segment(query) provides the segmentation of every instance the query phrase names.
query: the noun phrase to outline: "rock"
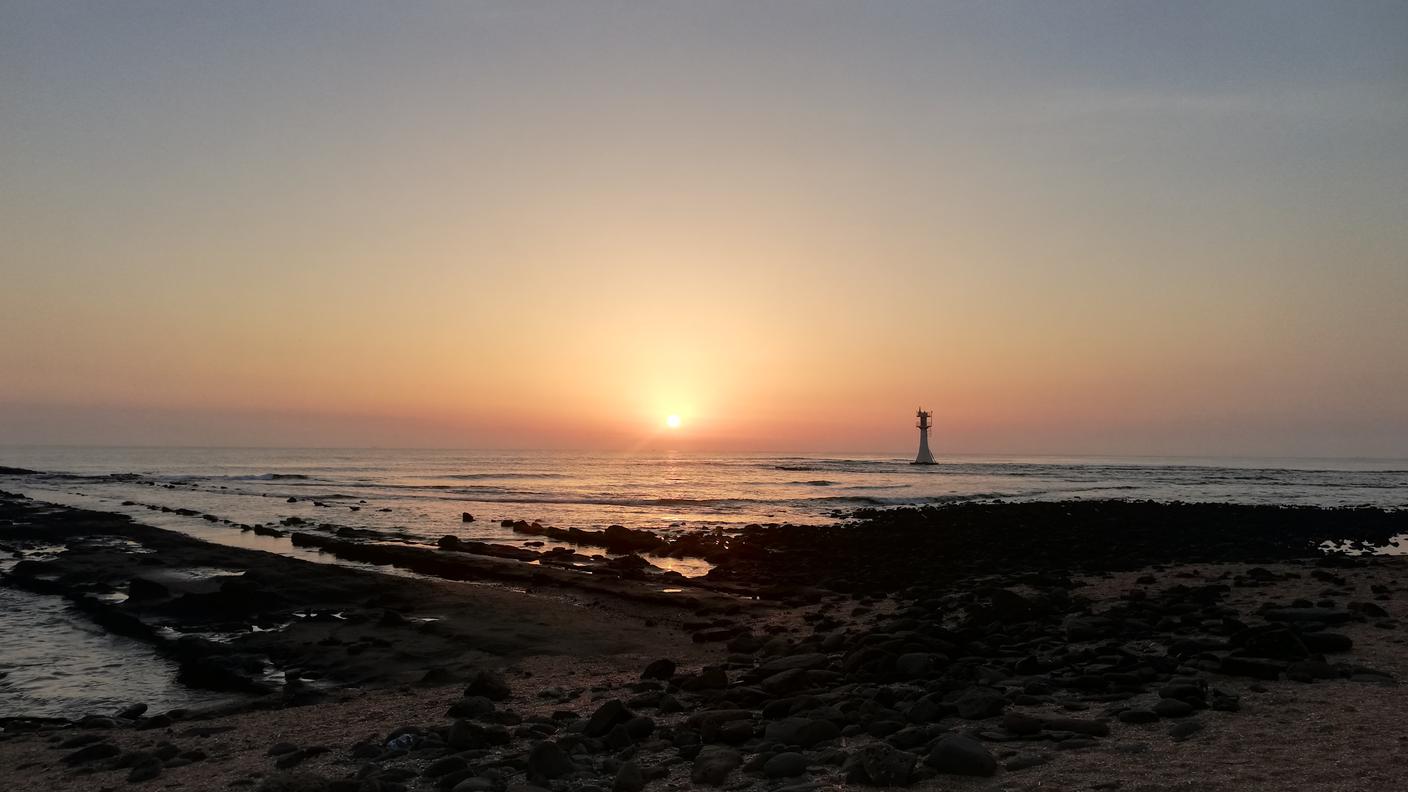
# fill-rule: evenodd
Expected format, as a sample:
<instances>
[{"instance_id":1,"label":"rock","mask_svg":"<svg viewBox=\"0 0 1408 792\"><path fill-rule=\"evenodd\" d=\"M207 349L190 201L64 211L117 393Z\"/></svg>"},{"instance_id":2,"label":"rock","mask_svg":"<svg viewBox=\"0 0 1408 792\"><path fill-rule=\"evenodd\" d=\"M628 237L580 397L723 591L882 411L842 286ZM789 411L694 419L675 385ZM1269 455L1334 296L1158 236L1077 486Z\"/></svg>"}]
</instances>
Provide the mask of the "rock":
<instances>
[{"instance_id":1,"label":"rock","mask_svg":"<svg viewBox=\"0 0 1408 792\"><path fill-rule=\"evenodd\" d=\"M1210 694L1209 705L1213 710L1221 711L1234 712L1240 710L1240 700L1239 696L1222 692L1214 689Z\"/></svg>"},{"instance_id":2,"label":"rock","mask_svg":"<svg viewBox=\"0 0 1408 792\"><path fill-rule=\"evenodd\" d=\"M91 715L86 715L78 721L77 725L81 728L90 729L109 729L114 728L118 725L116 719L103 716Z\"/></svg>"},{"instance_id":3,"label":"rock","mask_svg":"<svg viewBox=\"0 0 1408 792\"><path fill-rule=\"evenodd\" d=\"M171 595L169 590L162 584L140 577L135 577L128 582L128 597L132 600L150 600L163 599Z\"/></svg>"},{"instance_id":4,"label":"rock","mask_svg":"<svg viewBox=\"0 0 1408 792\"><path fill-rule=\"evenodd\" d=\"M116 713L116 717L128 720L134 720L140 717L147 711L148 707L145 703L135 703L120 710Z\"/></svg>"},{"instance_id":5,"label":"rock","mask_svg":"<svg viewBox=\"0 0 1408 792\"><path fill-rule=\"evenodd\" d=\"M903 786L909 784L919 757L915 754L897 749L883 743L872 743L861 748L854 755L864 772L870 783L880 786Z\"/></svg>"},{"instance_id":6,"label":"rock","mask_svg":"<svg viewBox=\"0 0 1408 792\"><path fill-rule=\"evenodd\" d=\"M1142 709L1128 709L1120 712L1117 717L1121 722L1131 724L1145 724L1154 722L1159 719L1159 715L1153 711ZM1163 701L1178 701L1175 699L1166 699ZM1189 706L1182 702L1178 702L1184 706Z\"/></svg>"},{"instance_id":7,"label":"rock","mask_svg":"<svg viewBox=\"0 0 1408 792\"><path fill-rule=\"evenodd\" d=\"M669 680L674 676L677 666L673 660L663 658L650 662L643 671L641 675L641 679Z\"/></svg>"},{"instance_id":8,"label":"rock","mask_svg":"<svg viewBox=\"0 0 1408 792\"><path fill-rule=\"evenodd\" d=\"M1220 673L1231 676L1242 676L1273 681L1279 679L1284 668L1284 664L1275 661L1236 656L1230 656L1222 659L1219 669Z\"/></svg>"},{"instance_id":9,"label":"rock","mask_svg":"<svg viewBox=\"0 0 1408 792\"><path fill-rule=\"evenodd\" d=\"M56 747L63 750L70 750L97 742L101 741L106 738L100 735L90 734L81 734L62 740Z\"/></svg>"},{"instance_id":10,"label":"rock","mask_svg":"<svg viewBox=\"0 0 1408 792\"><path fill-rule=\"evenodd\" d=\"M528 754L526 771L529 782L549 781L574 772L576 768L575 764L556 742L542 741L535 744Z\"/></svg>"},{"instance_id":11,"label":"rock","mask_svg":"<svg viewBox=\"0 0 1408 792\"><path fill-rule=\"evenodd\" d=\"M1107 637L1111 632L1111 625L1108 619L1100 617L1077 614L1072 614L1064 622L1067 640L1072 642L1089 641L1096 641Z\"/></svg>"},{"instance_id":12,"label":"rock","mask_svg":"<svg viewBox=\"0 0 1408 792\"><path fill-rule=\"evenodd\" d=\"M1176 741L1182 741L1195 734L1203 729L1203 724L1196 720L1185 720L1169 727L1168 734Z\"/></svg>"},{"instance_id":13,"label":"rock","mask_svg":"<svg viewBox=\"0 0 1408 792\"><path fill-rule=\"evenodd\" d=\"M636 716L618 699L612 699L601 705L590 717L585 725L582 734L587 737L602 737L608 734L612 729L629 721Z\"/></svg>"},{"instance_id":14,"label":"rock","mask_svg":"<svg viewBox=\"0 0 1408 792\"><path fill-rule=\"evenodd\" d=\"M808 748L821 742L840 737L841 733L839 727L829 720L798 717L793 717L770 723L765 728L764 739L782 745Z\"/></svg>"},{"instance_id":15,"label":"rock","mask_svg":"<svg viewBox=\"0 0 1408 792\"><path fill-rule=\"evenodd\" d=\"M505 680L497 673L486 670L478 670L470 677L470 681L464 691L464 697L482 696L493 701L502 701L508 699L511 695L511 689Z\"/></svg>"},{"instance_id":16,"label":"rock","mask_svg":"<svg viewBox=\"0 0 1408 792\"><path fill-rule=\"evenodd\" d=\"M982 744L971 738L959 735L948 735L939 739L931 749L926 759L926 764L941 773L974 776L991 776L996 772L997 762Z\"/></svg>"},{"instance_id":17,"label":"rock","mask_svg":"<svg viewBox=\"0 0 1408 792\"><path fill-rule=\"evenodd\" d=\"M807 676L808 672L801 669L790 669L770 676L760 682L760 686L767 692L775 696L787 695L809 688L811 684Z\"/></svg>"},{"instance_id":18,"label":"rock","mask_svg":"<svg viewBox=\"0 0 1408 792\"><path fill-rule=\"evenodd\" d=\"M175 720L168 714L163 713L152 717L138 719L134 724L134 728L140 731L170 727Z\"/></svg>"},{"instance_id":19,"label":"rock","mask_svg":"<svg viewBox=\"0 0 1408 792\"><path fill-rule=\"evenodd\" d=\"M447 716L458 718L474 718L493 713L496 708L493 702L488 697L481 696L467 696L451 704L447 712Z\"/></svg>"},{"instance_id":20,"label":"rock","mask_svg":"<svg viewBox=\"0 0 1408 792\"><path fill-rule=\"evenodd\" d=\"M646 782L639 766L634 761L626 761L619 767L613 782L612 792L640 792L644 789Z\"/></svg>"},{"instance_id":21,"label":"rock","mask_svg":"<svg viewBox=\"0 0 1408 792\"><path fill-rule=\"evenodd\" d=\"M1011 623L1025 621L1031 619L1043 610L1039 604L1009 589L989 589L980 592L980 596L986 598L987 602L979 604L973 608L971 619L976 625L991 622Z\"/></svg>"},{"instance_id":22,"label":"rock","mask_svg":"<svg viewBox=\"0 0 1408 792\"><path fill-rule=\"evenodd\" d=\"M455 750L464 750L483 746L483 742L479 740L471 724L464 720L455 720L446 732L446 743Z\"/></svg>"},{"instance_id":23,"label":"rock","mask_svg":"<svg viewBox=\"0 0 1408 792\"><path fill-rule=\"evenodd\" d=\"M439 667L434 667L426 670L420 679L417 684L428 686L434 686L445 685L455 681L455 677L449 670Z\"/></svg>"},{"instance_id":24,"label":"rock","mask_svg":"<svg viewBox=\"0 0 1408 792\"><path fill-rule=\"evenodd\" d=\"M737 720L724 723L718 726L714 734L714 741L730 744L737 744L746 742L754 736L754 728L751 720Z\"/></svg>"},{"instance_id":25,"label":"rock","mask_svg":"<svg viewBox=\"0 0 1408 792\"><path fill-rule=\"evenodd\" d=\"M1110 732L1108 723L1104 721L1073 718L1048 718L1043 720L1044 728L1054 731L1064 731L1093 736L1107 736Z\"/></svg>"},{"instance_id":26,"label":"rock","mask_svg":"<svg viewBox=\"0 0 1408 792\"><path fill-rule=\"evenodd\" d=\"M705 746L695 758L690 777L693 783L714 786L722 785L732 771L742 764L741 754L737 750L716 746Z\"/></svg>"},{"instance_id":27,"label":"rock","mask_svg":"<svg viewBox=\"0 0 1408 792\"><path fill-rule=\"evenodd\" d=\"M70 766L74 766L117 756L122 752L118 747L110 743L98 742L83 747L64 756L61 761Z\"/></svg>"},{"instance_id":28,"label":"rock","mask_svg":"<svg viewBox=\"0 0 1408 792\"><path fill-rule=\"evenodd\" d=\"M784 778L802 775L807 769L807 760L805 756L796 752L784 752L775 755L766 761L763 766L763 774L769 778Z\"/></svg>"},{"instance_id":29,"label":"rock","mask_svg":"<svg viewBox=\"0 0 1408 792\"><path fill-rule=\"evenodd\" d=\"M804 653L783 656L764 663L749 673L749 680L761 679L781 672L795 669L808 670L824 668L830 664L830 658L825 653Z\"/></svg>"},{"instance_id":30,"label":"rock","mask_svg":"<svg viewBox=\"0 0 1408 792\"><path fill-rule=\"evenodd\" d=\"M461 520L465 523L469 523L474 522L475 519L473 515L467 512L463 512L461 515Z\"/></svg>"},{"instance_id":31,"label":"rock","mask_svg":"<svg viewBox=\"0 0 1408 792\"><path fill-rule=\"evenodd\" d=\"M298 746L290 742L282 741L273 744L266 752L266 756L277 756L292 753L298 750Z\"/></svg>"},{"instance_id":32,"label":"rock","mask_svg":"<svg viewBox=\"0 0 1408 792\"><path fill-rule=\"evenodd\" d=\"M1043 719L1033 716L1016 712L1009 712L1004 715L1002 725L1006 731L1019 735L1033 735L1039 733L1044 727Z\"/></svg>"},{"instance_id":33,"label":"rock","mask_svg":"<svg viewBox=\"0 0 1408 792\"><path fill-rule=\"evenodd\" d=\"M459 756L451 755L435 761L426 767L422 774L427 777L436 778L453 773L467 770L469 766L465 759Z\"/></svg>"},{"instance_id":34,"label":"rock","mask_svg":"<svg viewBox=\"0 0 1408 792\"><path fill-rule=\"evenodd\" d=\"M693 692L708 690L725 689L728 685L728 678L724 668L717 666L709 666L702 669L698 675L685 679L681 685L685 690Z\"/></svg>"},{"instance_id":35,"label":"rock","mask_svg":"<svg viewBox=\"0 0 1408 792\"><path fill-rule=\"evenodd\" d=\"M649 738L655 732L655 722L651 718L642 716L634 716L623 725L616 728L622 728L634 741L642 741Z\"/></svg>"},{"instance_id":36,"label":"rock","mask_svg":"<svg viewBox=\"0 0 1408 792\"><path fill-rule=\"evenodd\" d=\"M887 743L897 748L906 750L915 748L929 740L930 735L927 729L921 726L910 726L896 731L885 738Z\"/></svg>"},{"instance_id":37,"label":"rock","mask_svg":"<svg viewBox=\"0 0 1408 792\"><path fill-rule=\"evenodd\" d=\"M1184 701L1195 706L1205 706L1206 694L1205 688L1199 684L1187 683L1175 683L1163 686L1159 691L1159 695L1163 698L1170 698Z\"/></svg>"},{"instance_id":38,"label":"rock","mask_svg":"<svg viewBox=\"0 0 1408 792\"><path fill-rule=\"evenodd\" d=\"M905 678L916 678L928 675L933 671L935 664L933 656L928 653L917 652L903 654L896 659L895 666L896 673Z\"/></svg>"},{"instance_id":39,"label":"rock","mask_svg":"<svg viewBox=\"0 0 1408 792\"><path fill-rule=\"evenodd\" d=\"M1325 624L1338 624L1353 620L1357 614L1347 610L1342 611L1331 608L1315 607L1293 607L1291 608L1268 608L1261 611L1261 615L1269 621L1290 622L1319 622Z\"/></svg>"},{"instance_id":40,"label":"rock","mask_svg":"<svg viewBox=\"0 0 1408 792\"><path fill-rule=\"evenodd\" d=\"M1353 646L1353 639L1341 634L1324 632L1305 633L1300 638L1309 651L1318 654L1325 654L1349 651Z\"/></svg>"},{"instance_id":41,"label":"rock","mask_svg":"<svg viewBox=\"0 0 1408 792\"><path fill-rule=\"evenodd\" d=\"M1387 618L1389 615L1388 611L1378 604L1371 602L1351 602L1346 605L1349 610L1360 613L1371 618ZM1379 585L1372 588L1382 588ZM1388 594L1385 590L1384 595Z\"/></svg>"},{"instance_id":42,"label":"rock","mask_svg":"<svg viewBox=\"0 0 1408 792\"><path fill-rule=\"evenodd\" d=\"M1242 648L1243 653L1249 656L1285 660L1298 660L1307 657L1309 652L1305 645L1293 630L1277 624L1265 627L1249 630L1237 637L1237 641Z\"/></svg>"},{"instance_id":43,"label":"rock","mask_svg":"<svg viewBox=\"0 0 1408 792\"><path fill-rule=\"evenodd\" d=\"M977 720L1000 715L1007 704L1006 698L1000 693L995 690L975 687L963 692L955 702L960 719Z\"/></svg>"},{"instance_id":44,"label":"rock","mask_svg":"<svg viewBox=\"0 0 1408 792\"><path fill-rule=\"evenodd\" d=\"M127 782L132 783L138 783L154 779L161 775L163 765L160 760L153 758L133 767L127 775Z\"/></svg>"},{"instance_id":45,"label":"rock","mask_svg":"<svg viewBox=\"0 0 1408 792\"><path fill-rule=\"evenodd\" d=\"M295 750L279 755L275 761L275 767L281 769L288 769L296 766L306 759L309 755L305 750Z\"/></svg>"},{"instance_id":46,"label":"rock","mask_svg":"<svg viewBox=\"0 0 1408 792\"><path fill-rule=\"evenodd\" d=\"M1193 705L1183 700L1175 698L1162 698L1153 708L1154 713L1163 718L1180 718L1190 716L1194 711Z\"/></svg>"},{"instance_id":47,"label":"rock","mask_svg":"<svg viewBox=\"0 0 1408 792\"><path fill-rule=\"evenodd\" d=\"M170 761L180 754L180 750L175 744L168 742L161 742L154 748L153 753L156 757L164 762Z\"/></svg>"},{"instance_id":48,"label":"rock","mask_svg":"<svg viewBox=\"0 0 1408 792\"><path fill-rule=\"evenodd\" d=\"M154 753L146 751L131 751L123 754L115 761L114 766L118 768L130 768L155 761L160 761Z\"/></svg>"}]
</instances>

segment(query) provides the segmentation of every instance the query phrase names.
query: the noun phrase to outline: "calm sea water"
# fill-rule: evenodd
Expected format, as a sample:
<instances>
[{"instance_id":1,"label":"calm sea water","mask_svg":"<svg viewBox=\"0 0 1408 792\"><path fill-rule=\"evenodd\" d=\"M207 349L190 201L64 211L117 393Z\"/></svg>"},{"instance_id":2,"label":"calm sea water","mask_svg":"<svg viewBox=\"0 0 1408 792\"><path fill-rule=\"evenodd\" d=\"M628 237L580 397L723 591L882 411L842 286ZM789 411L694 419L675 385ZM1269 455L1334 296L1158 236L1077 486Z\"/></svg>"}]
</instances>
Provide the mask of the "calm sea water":
<instances>
[{"instance_id":1,"label":"calm sea water","mask_svg":"<svg viewBox=\"0 0 1408 792\"><path fill-rule=\"evenodd\" d=\"M1408 506L1408 460L1023 458L950 458L933 467L908 465L909 459L883 456L629 455L377 450L161 449L0 448L0 464L63 474L25 479L26 488L81 493L89 497L185 506L244 522L265 522L294 515L371 528L401 527L437 535L465 510L484 520L525 519L561 526L593 527L618 523L632 527L679 528L760 522L826 522L839 510L977 499L1127 498L1288 504ZM339 510L335 518L306 502L315 499Z\"/></svg>"},{"instance_id":2,"label":"calm sea water","mask_svg":"<svg viewBox=\"0 0 1408 792\"><path fill-rule=\"evenodd\" d=\"M0 448L0 465L41 470L45 475L0 478L0 486L47 501L127 513L147 523L224 543L315 557L283 540L255 536L195 518L153 511L147 505L194 509L243 523L274 523L289 516L434 540L445 533L489 541L522 542L525 538L499 526L501 519L523 519L563 527L602 527L615 523L670 533L719 526L778 522L823 523L856 508L995 499L1032 500L1115 498L1253 503L1408 507L1408 460L1032 458L948 458L931 467L912 466L907 458L883 456L635 455L386 450L62 448ZM97 634L57 600L0 588L0 672L0 714L78 715L132 699L177 706L193 696L170 683L170 670L145 647ZM690 575L692 561L657 561ZM472 524L460 521L466 510L477 518Z\"/></svg>"}]
</instances>

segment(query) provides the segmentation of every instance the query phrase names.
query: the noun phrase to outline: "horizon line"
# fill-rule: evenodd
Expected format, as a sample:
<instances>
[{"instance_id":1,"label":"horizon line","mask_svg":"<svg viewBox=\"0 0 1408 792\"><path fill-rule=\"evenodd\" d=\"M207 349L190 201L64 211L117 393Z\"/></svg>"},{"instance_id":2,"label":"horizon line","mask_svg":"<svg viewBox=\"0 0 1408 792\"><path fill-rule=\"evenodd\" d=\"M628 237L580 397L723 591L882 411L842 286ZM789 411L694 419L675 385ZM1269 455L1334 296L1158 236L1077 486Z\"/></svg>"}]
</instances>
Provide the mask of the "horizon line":
<instances>
[{"instance_id":1,"label":"horizon line","mask_svg":"<svg viewBox=\"0 0 1408 792\"><path fill-rule=\"evenodd\" d=\"M639 455L669 453L687 455L750 456L841 456L852 455L906 459L913 454L885 451L749 451L694 449L665 449L646 451L640 449L483 447L439 446L383 446L337 445L301 446L260 445L102 444L11 444L0 442L0 449L205 450L324 451L434 451L480 453ZM1234 454L1031 453L1016 452L952 452L935 454L939 458L1018 458L1139 459L1282 460L1323 460L1385 462L1394 461L1408 461L1408 456L1288 455Z\"/></svg>"}]
</instances>

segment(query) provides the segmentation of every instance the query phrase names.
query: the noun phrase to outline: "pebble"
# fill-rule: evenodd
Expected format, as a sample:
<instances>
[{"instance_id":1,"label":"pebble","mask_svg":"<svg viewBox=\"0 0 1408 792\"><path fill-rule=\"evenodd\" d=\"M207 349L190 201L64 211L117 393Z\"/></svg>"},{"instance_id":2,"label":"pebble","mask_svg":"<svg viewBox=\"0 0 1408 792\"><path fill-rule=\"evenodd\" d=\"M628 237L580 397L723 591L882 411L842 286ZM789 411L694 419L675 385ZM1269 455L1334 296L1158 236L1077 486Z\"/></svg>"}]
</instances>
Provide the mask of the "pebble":
<instances>
[{"instance_id":1,"label":"pebble","mask_svg":"<svg viewBox=\"0 0 1408 792\"><path fill-rule=\"evenodd\" d=\"M722 785L732 771L742 764L741 754L737 750L715 746L707 746L700 751L693 764L690 777L693 783L714 786Z\"/></svg>"},{"instance_id":2,"label":"pebble","mask_svg":"<svg viewBox=\"0 0 1408 792\"><path fill-rule=\"evenodd\" d=\"M948 735L939 739L930 750L925 763L941 773L974 776L989 776L994 774L997 768L997 762L984 746L974 739L960 735Z\"/></svg>"},{"instance_id":3,"label":"pebble","mask_svg":"<svg viewBox=\"0 0 1408 792\"><path fill-rule=\"evenodd\" d=\"M763 773L769 778L782 778L799 776L805 772L807 767L807 759L803 754L795 752L785 752L774 755L763 764Z\"/></svg>"}]
</instances>

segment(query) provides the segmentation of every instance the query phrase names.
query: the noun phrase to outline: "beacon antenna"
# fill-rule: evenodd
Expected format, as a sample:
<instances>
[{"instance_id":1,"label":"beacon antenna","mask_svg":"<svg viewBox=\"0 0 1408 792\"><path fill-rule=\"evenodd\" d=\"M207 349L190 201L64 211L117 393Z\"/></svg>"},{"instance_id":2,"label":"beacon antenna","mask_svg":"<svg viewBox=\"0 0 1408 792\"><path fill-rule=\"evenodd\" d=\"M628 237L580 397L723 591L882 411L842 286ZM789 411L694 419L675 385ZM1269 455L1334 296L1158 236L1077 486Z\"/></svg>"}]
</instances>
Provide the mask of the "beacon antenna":
<instances>
[{"instance_id":1,"label":"beacon antenna","mask_svg":"<svg viewBox=\"0 0 1408 792\"><path fill-rule=\"evenodd\" d=\"M917 421L916 426L919 430L919 447L917 456L913 464L920 465L933 465L937 464L929 448L928 439L931 426L930 422L931 412L923 410L921 406L916 413Z\"/></svg>"}]
</instances>

